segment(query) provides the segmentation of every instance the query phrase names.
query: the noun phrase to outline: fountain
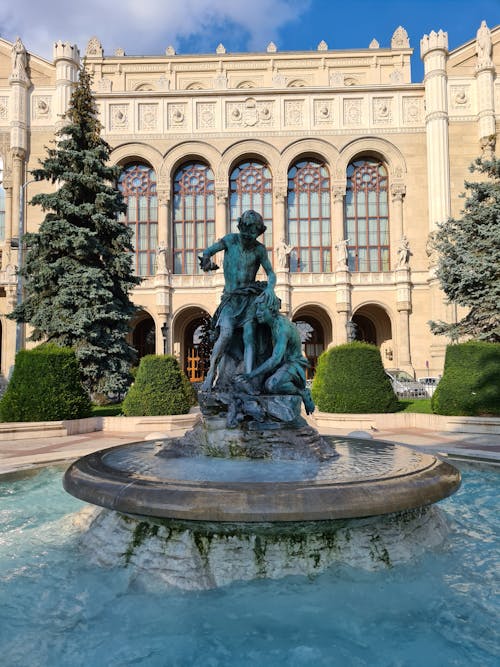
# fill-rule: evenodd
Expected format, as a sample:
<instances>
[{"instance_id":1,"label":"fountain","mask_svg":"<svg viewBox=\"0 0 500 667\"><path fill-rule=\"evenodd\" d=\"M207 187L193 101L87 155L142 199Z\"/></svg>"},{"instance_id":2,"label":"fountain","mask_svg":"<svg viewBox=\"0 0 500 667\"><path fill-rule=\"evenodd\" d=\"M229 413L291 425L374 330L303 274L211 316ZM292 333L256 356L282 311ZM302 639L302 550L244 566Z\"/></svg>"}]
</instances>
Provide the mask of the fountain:
<instances>
[{"instance_id":1,"label":"fountain","mask_svg":"<svg viewBox=\"0 0 500 667\"><path fill-rule=\"evenodd\" d=\"M239 233L229 234L204 251L199 263L205 272L218 269L211 259L218 252L224 252L225 292L213 319L215 341L207 377L198 395L203 419L183 437L135 443L85 456L71 465L64 477L64 488L78 498L107 509L89 513L86 542L99 556L100 562L133 561L136 566L156 571L161 579L175 586L190 589L214 587L237 580L320 572L334 562L343 561L369 569L401 562L444 539L446 524L433 504L453 493L460 485L460 474L455 468L433 456L390 443L357 438L324 437L308 424L300 412L311 413L315 407L305 381L305 361L296 327L279 312L280 304L274 292L276 279L265 248L256 238L265 230L260 214L247 210L238 221ZM255 280L260 267L267 273L268 282Z\"/></svg>"}]
</instances>

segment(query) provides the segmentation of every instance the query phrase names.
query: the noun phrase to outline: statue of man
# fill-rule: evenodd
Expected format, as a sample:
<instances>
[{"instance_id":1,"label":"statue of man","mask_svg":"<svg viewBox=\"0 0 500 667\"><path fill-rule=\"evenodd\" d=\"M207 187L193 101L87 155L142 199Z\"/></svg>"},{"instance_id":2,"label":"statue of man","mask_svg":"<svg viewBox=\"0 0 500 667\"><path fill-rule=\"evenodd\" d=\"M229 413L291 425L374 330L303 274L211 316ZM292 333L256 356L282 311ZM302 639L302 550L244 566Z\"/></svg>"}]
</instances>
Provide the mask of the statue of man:
<instances>
[{"instance_id":1,"label":"statue of man","mask_svg":"<svg viewBox=\"0 0 500 667\"><path fill-rule=\"evenodd\" d=\"M259 366L243 376L244 380L260 379L259 384L263 385L265 391L270 394L301 395L307 414L311 414L315 408L310 392L306 387L306 380L305 369L309 364L302 352L300 336L296 326L287 318L279 313L279 302L275 301L269 306L262 297L258 297L256 302L255 315L258 322L269 326L272 339L272 354Z\"/></svg>"},{"instance_id":2,"label":"statue of man","mask_svg":"<svg viewBox=\"0 0 500 667\"><path fill-rule=\"evenodd\" d=\"M287 244L282 237L276 247L276 252L278 267L282 269L287 269L287 259L293 249L294 251L294 246Z\"/></svg>"},{"instance_id":3,"label":"statue of man","mask_svg":"<svg viewBox=\"0 0 500 667\"><path fill-rule=\"evenodd\" d=\"M156 252L155 273L157 275L168 275L170 272L167 265L167 245L165 241L160 241Z\"/></svg>"},{"instance_id":4,"label":"statue of man","mask_svg":"<svg viewBox=\"0 0 500 667\"><path fill-rule=\"evenodd\" d=\"M349 239L342 239L335 244L335 248L337 249L337 266L342 268L348 266L348 251Z\"/></svg>"},{"instance_id":5,"label":"statue of man","mask_svg":"<svg viewBox=\"0 0 500 667\"><path fill-rule=\"evenodd\" d=\"M408 265L409 261L410 253L409 242L406 236L407 235L403 235L400 241L400 244L397 251L398 259L397 263L397 267L400 268Z\"/></svg>"},{"instance_id":6,"label":"statue of man","mask_svg":"<svg viewBox=\"0 0 500 667\"><path fill-rule=\"evenodd\" d=\"M266 229L261 215L252 210L247 210L238 220L238 233L231 233L226 235L204 251L199 259L201 268L205 271L214 270L218 268L210 258L218 252L224 251L223 267L225 284L221 302L214 316L218 332L218 336L213 348L209 370L202 387L204 391L210 390L213 384L218 366L224 354L230 346L235 328L242 328L243 337L244 370L248 373L252 370L254 361L255 321L255 301L257 296L261 295L264 303L269 306L278 301L274 291L276 280L265 246L256 240ZM268 276L268 283L255 281L256 275L261 266Z\"/></svg>"}]
</instances>

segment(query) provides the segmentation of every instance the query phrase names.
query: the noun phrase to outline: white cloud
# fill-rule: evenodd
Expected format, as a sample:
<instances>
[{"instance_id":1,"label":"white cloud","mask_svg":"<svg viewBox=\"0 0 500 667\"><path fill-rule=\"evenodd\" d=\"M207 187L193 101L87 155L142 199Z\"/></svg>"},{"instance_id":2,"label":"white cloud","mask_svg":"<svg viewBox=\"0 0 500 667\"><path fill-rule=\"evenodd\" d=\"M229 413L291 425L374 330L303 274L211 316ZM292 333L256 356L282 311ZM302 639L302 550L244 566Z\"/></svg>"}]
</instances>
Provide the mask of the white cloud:
<instances>
[{"instance_id":1,"label":"white cloud","mask_svg":"<svg viewBox=\"0 0 500 667\"><path fill-rule=\"evenodd\" d=\"M90 36L97 36L102 43L105 53L110 54L119 47L129 54L153 55L163 53L169 44L179 47L179 41L190 46L189 52L213 51L221 40L229 51L246 50L264 51L270 40L278 41L280 29L289 22L299 19L309 6L309 0L145 0L86 0L69 4L68 0L18 0L0 5L0 36L11 41L19 35L29 51L48 59L52 59L52 44L59 40L77 44L83 54Z\"/></svg>"}]
</instances>

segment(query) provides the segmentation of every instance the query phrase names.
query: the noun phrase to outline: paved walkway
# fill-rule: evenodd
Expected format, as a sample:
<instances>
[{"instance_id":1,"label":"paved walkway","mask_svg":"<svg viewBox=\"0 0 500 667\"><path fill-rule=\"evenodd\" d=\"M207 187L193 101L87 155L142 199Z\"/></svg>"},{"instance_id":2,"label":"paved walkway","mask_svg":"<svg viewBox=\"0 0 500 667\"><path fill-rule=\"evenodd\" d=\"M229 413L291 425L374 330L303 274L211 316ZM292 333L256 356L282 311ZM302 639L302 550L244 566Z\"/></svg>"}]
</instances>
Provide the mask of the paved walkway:
<instances>
[{"instance_id":1,"label":"paved walkway","mask_svg":"<svg viewBox=\"0 0 500 667\"><path fill-rule=\"evenodd\" d=\"M154 439L163 435L173 436L182 435L183 431L171 431L167 434L154 433L146 431L127 434L120 432L104 432L101 431L70 436L44 437L42 432L38 438L20 439L0 439L0 474L37 465L59 462L70 461L91 452L123 444L149 439ZM452 458L470 458L500 465L500 437L492 435L464 433L437 432L419 429L408 429L404 430L387 430L370 432L373 439L387 440ZM350 431L338 429L334 431L326 429L325 434L347 435Z\"/></svg>"}]
</instances>

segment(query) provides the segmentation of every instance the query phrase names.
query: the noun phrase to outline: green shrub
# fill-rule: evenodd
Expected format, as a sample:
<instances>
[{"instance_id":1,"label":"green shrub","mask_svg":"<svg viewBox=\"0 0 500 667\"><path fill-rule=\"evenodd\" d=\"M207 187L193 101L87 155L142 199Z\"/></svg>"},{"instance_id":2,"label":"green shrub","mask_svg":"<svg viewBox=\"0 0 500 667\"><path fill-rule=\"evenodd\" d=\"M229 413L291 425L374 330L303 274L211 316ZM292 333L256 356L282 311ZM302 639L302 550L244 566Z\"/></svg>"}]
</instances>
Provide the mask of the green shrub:
<instances>
[{"instance_id":1,"label":"green shrub","mask_svg":"<svg viewBox=\"0 0 500 667\"><path fill-rule=\"evenodd\" d=\"M375 346L365 343L353 342L329 349L320 356L316 373L312 387L312 396L319 410L323 412L336 413L376 413L395 412L400 408L388 377L384 371L379 349Z\"/></svg>"},{"instance_id":2,"label":"green shrub","mask_svg":"<svg viewBox=\"0 0 500 667\"><path fill-rule=\"evenodd\" d=\"M50 421L83 418L91 415L91 404L89 396L81 384L79 366L73 350L50 344L43 344L31 350L20 351L16 356L14 370L6 391L0 402L0 421L24 422L33 421Z\"/></svg>"},{"instance_id":3,"label":"green shrub","mask_svg":"<svg viewBox=\"0 0 500 667\"><path fill-rule=\"evenodd\" d=\"M124 414L128 416L156 416L161 415L184 414L189 412L190 407L196 403L194 391L185 375L181 370L175 357L162 355L148 355L142 358L133 384L126 395L122 408Z\"/></svg>"},{"instance_id":4,"label":"green shrub","mask_svg":"<svg viewBox=\"0 0 500 667\"><path fill-rule=\"evenodd\" d=\"M446 352L444 373L432 397L432 409L434 413L444 415L472 416L487 415L500 415L500 343L476 342L472 341L462 344L448 345Z\"/></svg>"}]
</instances>

